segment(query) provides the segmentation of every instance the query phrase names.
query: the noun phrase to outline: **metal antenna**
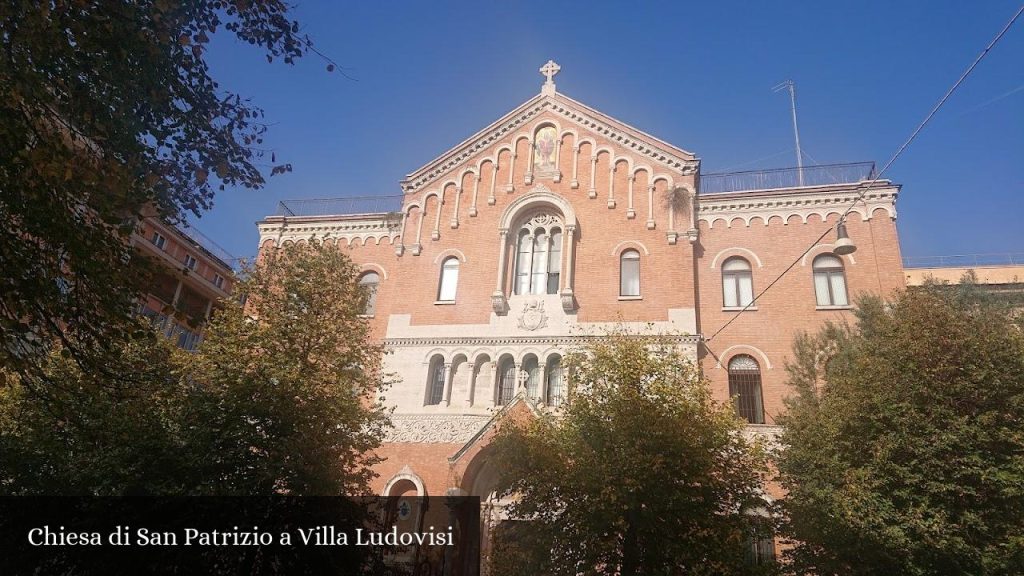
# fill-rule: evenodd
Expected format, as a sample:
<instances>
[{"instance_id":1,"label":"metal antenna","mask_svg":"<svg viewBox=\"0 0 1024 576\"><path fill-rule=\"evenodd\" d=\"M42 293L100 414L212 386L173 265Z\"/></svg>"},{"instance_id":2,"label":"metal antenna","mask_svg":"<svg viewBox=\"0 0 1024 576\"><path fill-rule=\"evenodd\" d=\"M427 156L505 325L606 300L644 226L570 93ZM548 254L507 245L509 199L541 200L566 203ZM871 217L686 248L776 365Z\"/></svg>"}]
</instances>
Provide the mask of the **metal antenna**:
<instances>
[{"instance_id":1,"label":"metal antenna","mask_svg":"<svg viewBox=\"0 0 1024 576\"><path fill-rule=\"evenodd\" d=\"M788 89L791 99L791 107L793 127L795 137L798 174L798 182L799 186L804 186L802 166L802 157L797 120L795 97L795 84L790 78L772 88L773 92L778 92L784 89Z\"/></svg>"}]
</instances>

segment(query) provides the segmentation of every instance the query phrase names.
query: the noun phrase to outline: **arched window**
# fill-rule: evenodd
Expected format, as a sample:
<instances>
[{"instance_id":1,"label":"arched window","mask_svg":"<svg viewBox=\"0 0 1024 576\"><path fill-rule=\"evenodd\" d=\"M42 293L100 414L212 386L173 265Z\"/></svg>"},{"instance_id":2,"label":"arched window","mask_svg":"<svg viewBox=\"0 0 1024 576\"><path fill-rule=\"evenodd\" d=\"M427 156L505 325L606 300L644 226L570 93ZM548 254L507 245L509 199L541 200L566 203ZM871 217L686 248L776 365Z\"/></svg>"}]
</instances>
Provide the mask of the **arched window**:
<instances>
[{"instance_id":1,"label":"arched window","mask_svg":"<svg viewBox=\"0 0 1024 576\"><path fill-rule=\"evenodd\" d=\"M436 355L431 358L428 376L428 384L427 405L436 405L441 403L443 399L445 380L445 366L443 357Z\"/></svg>"},{"instance_id":2,"label":"arched window","mask_svg":"<svg viewBox=\"0 0 1024 576\"><path fill-rule=\"evenodd\" d=\"M624 250L620 256L620 296L640 296L640 256L638 251L634 250Z\"/></svg>"},{"instance_id":3,"label":"arched window","mask_svg":"<svg viewBox=\"0 0 1024 576\"><path fill-rule=\"evenodd\" d=\"M548 406L557 407L561 405L564 399L564 382L560 356L555 355L549 358L547 365L547 396L546 403Z\"/></svg>"},{"instance_id":4,"label":"arched window","mask_svg":"<svg viewBox=\"0 0 1024 576\"><path fill-rule=\"evenodd\" d=\"M438 292L438 301L451 302L455 301L459 272L459 261L457 257L449 257L443 261Z\"/></svg>"},{"instance_id":5,"label":"arched window","mask_svg":"<svg viewBox=\"0 0 1024 576\"><path fill-rule=\"evenodd\" d=\"M563 237L560 218L551 214L543 213L534 216L524 223L517 234L515 277L513 288L514 294L557 294L559 289Z\"/></svg>"},{"instance_id":6,"label":"arched window","mask_svg":"<svg viewBox=\"0 0 1024 576\"><path fill-rule=\"evenodd\" d=\"M749 566L762 566L774 564L776 560L772 523L765 502L763 506L748 508L744 510L744 514L749 521L745 545L745 563Z\"/></svg>"},{"instance_id":7,"label":"arched window","mask_svg":"<svg viewBox=\"0 0 1024 576\"><path fill-rule=\"evenodd\" d=\"M818 255L813 261L812 265L816 300L818 306L844 306L848 305L847 291L843 265L840 258L830 253Z\"/></svg>"},{"instance_id":8,"label":"arched window","mask_svg":"<svg viewBox=\"0 0 1024 576\"><path fill-rule=\"evenodd\" d=\"M753 301L753 291L751 265L746 259L739 257L733 257L726 260L722 266L723 288L723 306L728 307L745 307Z\"/></svg>"},{"instance_id":9,"label":"arched window","mask_svg":"<svg viewBox=\"0 0 1024 576\"><path fill-rule=\"evenodd\" d=\"M736 355L728 362L729 393L735 400L738 415L753 424L764 424L764 414L761 385L761 375L759 365L755 359L747 355Z\"/></svg>"},{"instance_id":10,"label":"arched window","mask_svg":"<svg viewBox=\"0 0 1024 576\"><path fill-rule=\"evenodd\" d=\"M366 292L366 300L363 315L372 316L375 314L375 306L380 277L377 273L372 271L364 274L360 277L358 285Z\"/></svg>"},{"instance_id":11,"label":"arched window","mask_svg":"<svg viewBox=\"0 0 1024 576\"><path fill-rule=\"evenodd\" d=\"M515 390L516 382L516 372L514 363L511 358L505 358L499 366L499 379L497 392L496 405L503 406L509 402L512 398Z\"/></svg>"},{"instance_id":12,"label":"arched window","mask_svg":"<svg viewBox=\"0 0 1024 576\"><path fill-rule=\"evenodd\" d=\"M526 383L526 390L530 398L539 398L540 380L540 369L538 360L536 356L529 354L523 361L522 369L527 372L528 376Z\"/></svg>"}]
</instances>

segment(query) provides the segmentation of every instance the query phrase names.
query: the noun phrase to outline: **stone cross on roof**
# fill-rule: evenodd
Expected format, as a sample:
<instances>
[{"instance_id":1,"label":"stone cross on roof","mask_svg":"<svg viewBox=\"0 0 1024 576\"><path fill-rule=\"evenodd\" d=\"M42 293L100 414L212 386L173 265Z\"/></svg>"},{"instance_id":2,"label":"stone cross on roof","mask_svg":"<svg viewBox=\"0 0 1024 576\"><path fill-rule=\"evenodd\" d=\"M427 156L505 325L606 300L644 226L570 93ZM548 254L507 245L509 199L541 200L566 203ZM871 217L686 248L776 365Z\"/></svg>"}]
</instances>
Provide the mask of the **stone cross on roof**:
<instances>
[{"instance_id":1,"label":"stone cross on roof","mask_svg":"<svg viewBox=\"0 0 1024 576\"><path fill-rule=\"evenodd\" d=\"M560 70L560 66L552 60L549 60L546 64L539 69L540 73L546 77L546 81L542 86L542 93L548 95L555 93L555 85L553 78Z\"/></svg>"}]
</instances>

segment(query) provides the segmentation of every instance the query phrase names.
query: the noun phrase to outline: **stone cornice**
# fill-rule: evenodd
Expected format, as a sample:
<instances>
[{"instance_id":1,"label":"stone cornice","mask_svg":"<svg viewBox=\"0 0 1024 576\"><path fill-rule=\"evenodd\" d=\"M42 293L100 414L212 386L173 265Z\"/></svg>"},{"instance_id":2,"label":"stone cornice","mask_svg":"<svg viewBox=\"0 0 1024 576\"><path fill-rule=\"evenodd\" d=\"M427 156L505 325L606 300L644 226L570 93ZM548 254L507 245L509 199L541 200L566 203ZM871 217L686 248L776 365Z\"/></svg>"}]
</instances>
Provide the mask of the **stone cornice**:
<instances>
[{"instance_id":1,"label":"stone cornice","mask_svg":"<svg viewBox=\"0 0 1024 576\"><path fill-rule=\"evenodd\" d=\"M869 220L875 209L883 208L892 219L896 217L895 203L900 187L887 183L870 189L860 198L862 188L856 184L828 187L774 190L708 195L699 197L697 212L698 221L703 221L712 228L719 222L731 227L733 219L741 219L747 227L753 218L760 218L763 225L768 225L768 219L778 215L785 223L790 217L796 215L805 223L810 215L817 214L823 219L832 214L842 215L852 205L851 213L858 213L863 220Z\"/></svg>"},{"instance_id":2,"label":"stone cornice","mask_svg":"<svg viewBox=\"0 0 1024 576\"><path fill-rule=\"evenodd\" d=\"M350 241L357 239L365 240L372 237L377 243L386 238L391 244L399 237L401 229L401 221L386 214L370 214L354 216L332 216L284 218L269 218L257 223L260 236L260 245L269 238L279 242L305 240L314 237L323 240L331 239L335 240L342 239Z\"/></svg>"},{"instance_id":3,"label":"stone cornice","mask_svg":"<svg viewBox=\"0 0 1024 576\"><path fill-rule=\"evenodd\" d=\"M654 137L588 107L566 96L556 93L551 96L539 95L532 98L497 121L407 176L400 184L405 193L416 192L448 173L453 169L524 125L544 111L549 110L630 150L649 160L667 167L677 174L687 175L696 173L699 169L699 161L692 154L663 142Z\"/></svg>"},{"instance_id":4,"label":"stone cornice","mask_svg":"<svg viewBox=\"0 0 1024 576\"><path fill-rule=\"evenodd\" d=\"M488 336L484 337L427 337L405 338L386 338L384 342L387 347L464 346L536 346L540 345L564 347L602 338L602 336ZM702 337L698 335L668 335L664 337L678 344L691 344L695 345L701 341Z\"/></svg>"}]
</instances>

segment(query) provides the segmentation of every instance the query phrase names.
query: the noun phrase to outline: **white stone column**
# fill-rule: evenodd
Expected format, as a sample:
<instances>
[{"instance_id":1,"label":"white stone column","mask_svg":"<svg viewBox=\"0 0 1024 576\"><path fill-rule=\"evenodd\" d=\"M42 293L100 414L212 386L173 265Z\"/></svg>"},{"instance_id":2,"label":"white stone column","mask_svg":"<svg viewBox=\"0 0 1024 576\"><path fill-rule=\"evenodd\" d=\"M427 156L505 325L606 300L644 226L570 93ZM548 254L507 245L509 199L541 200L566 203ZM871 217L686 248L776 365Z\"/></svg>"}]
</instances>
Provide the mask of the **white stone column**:
<instances>
[{"instance_id":1,"label":"white stone column","mask_svg":"<svg viewBox=\"0 0 1024 576\"><path fill-rule=\"evenodd\" d=\"M576 227L573 223L566 226L565 242L567 243L563 252L565 256L565 287L572 291L574 288L574 238Z\"/></svg>"},{"instance_id":2,"label":"white stone column","mask_svg":"<svg viewBox=\"0 0 1024 576\"><path fill-rule=\"evenodd\" d=\"M527 163L527 167L524 179L524 183L528 185L532 184L535 167L535 156L536 158L535 149L536 143L534 139L528 140L528 145L529 159Z\"/></svg>"},{"instance_id":3,"label":"white stone column","mask_svg":"<svg viewBox=\"0 0 1024 576\"><path fill-rule=\"evenodd\" d=\"M593 199L597 197L596 184L596 172L598 160L597 154L593 154L591 158L590 183L588 191L588 197Z\"/></svg>"},{"instance_id":4,"label":"white stone column","mask_svg":"<svg viewBox=\"0 0 1024 576\"><path fill-rule=\"evenodd\" d=\"M431 234L431 239L434 241L439 240L440 236L440 231L441 209L444 203L444 195L445 191L443 187L440 193L436 196L437 204L437 211L435 217L435 223L434 228Z\"/></svg>"},{"instance_id":5,"label":"white stone column","mask_svg":"<svg viewBox=\"0 0 1024 576\"><path fill-rule=\"evenodd\" d=\"M627 214L626 212L627 219L631 219L635 218L636 214L634 206L634 192L633 190L635 182L635 173L628 176L628 183Z\"/></svg>"},{"instance_id":6,"label":"white stone column","mask_svg":"<svg viewBox=\"0 0 1024 576\"><path fill-rule=\"evenodd\" d=\"M477 374L475 362L467 362L467 369L469 370L468 379L468 385L467 395L464 401L464 406L468 407L472 407L474 403L477 383Z\"/></svg>"},{"instance_id":7,"label":"white stone column","mask_svg":"<svg viewBox=\"0 0 1024 576\"><path fill-rule=\"evenodd\" d=\"M395 251L397 256L401 256L404 251L404 246L406 227L408 220L409 215L408 210L403 210L403 213L401 227L399 238Z\"/></svg>"},{"instance_id":8,"label":"white stone column","mask_svg":"<svg viewBox=\"0 0 1024 576\"><path fill-rule=\"evenodd\" d=\"M499 252L498 267L496 275L496 286L491 298L492 302L492 308L496 314L503 314L507 308L507 301L504 294L507 251L507 245L508 229L501 229L499 232Z\"/></svg>"},{"instance_id":9,"label":"white stone column","mask_svg":"<svg viewBox=\"0 0 1024 576\"><path fill-rule=\"evenodd\" d=\"M423 222L426 214L426 204L424 201L424 206L420 207L419 217L418 220L415 241L412 247L412 254L417 257L421 252L422 247L421 242L421 238Z\"/></svg>"},{"instance_id":10,"label":"white stone column","mask_svg":"<svg viewBox=\"0 0 1024 576\"><path fill-rule=\"evenodd\" d=\"M515 161L517 157L517 153L514 149L511 153L510 158L509 174L506 186L506 193L512 193L514 190L514 181L513 183Z\"/></svg>"},{"instance_id":11,"label":"white stone column","mask_svg":"<svg viewBox=\"0 0 1024 576\"><path fill-rule=\"evenodd\" d=\"M607 203L609 209L614 209L616 205L614 195L615 165L614 159L609 155L609 160L610 164L609 169L609 182L608 189L609 195Z\"/></svg>"},{"instance_id":12,"label":"white stone column","mask_svg":"<svg viewBox=\"0 0 1024 576\"><path fill-rule=\"evenodd\" d=\"M647 230L653 230L656 226L654 218L654 197L655 187L653 184L648 186L648 219L646 224Z\"/></svg>"},{"instance_id":13,"label":"white stone column","mask_svg":"<svg viewBox=\"0 0 1024 576\"><path fill-rule=\"evenodd\" d=\"M176 287L174 294L172 298L171 306L177 308L179 300L183 287L183 282L180 277L177 282Z\"/></svg>"},{"instance_id":14,"label":"white stone column","mask_svg":"<svg viewBox=\"0 0 1024 576\"><path fill-rule=\"evenodd\" d=\"M442 398L442 404L445 406L450 406L451 395L454 375L453 366L450 362L444 365L445 373L445 380Z\"/></svg>"},{"instance_id":15,"label":"white stone column","mask_svg":"<svg viewBox=\"0 0 1024 576\"><path fill-rule=\"evenodd\" d=\"M455 206L450 225L451 228L454 229L458 228L459 224L459 218L458 218L463 190L462 186L458 185L455 190L456 197L455 198Z\"/></svg>"},{"instance_id":16,"label":"white stone column","mask_svg":"<svg viewBox=\"0 0 1024 576\"><path fill-rule=\"evenodd\" d=\"M578 172L578 162L580 149L579 145L574 145L573 150L572 176L570 185L572 189L579 189Z\"/></svg>"},{"instance_id":17,"label":"white stone column","mask_svg":"<svg viewBox=\"0 0 1024 576\"><path fill-rule=\"evenodd\" d=\"M471 206L468 212L470 217L476 217L478 213L477 208L478 191L479 187L480 175L476 174L474 179L473 190L473 194Z\"/></svg>"},{"instance_id":18,"label":"white stone column","mask_svg":"<svg viewBox=\"0 0 1024 576\"><path fill-rule=\"evenodd\" d=\"M490 393L488 399L484 404L485 406L490 407L496 406L496 402L499 385L498 370L499 372L499 363L497 359L491 362L491 380Z\"/></svg>"},{"instance_id":19,"label":"white stone column","mask_svg":"<svg viewBox=\"0 0 1024 576\"><path fill-rule=\"evenodd\" d=\"M539 358L540 368L540 381L538 384L538 392L540 404L544 405L547 397L547 364L545 360L542 364Z\"/></svg>"},{"instance_id":20,"label":"white stone column","mask_svg":"<svg viewBox=\"0 0 1024 576\"><path fill-rule=\"evenodd\" d=\"M498 156L496 153L494 162L492 164L492 173L490 185L490 191L487 203L490 205L494 205L496 202L496 195L495 197L497 176L499 168L498 160Z\"/></svg>"},{"instance_id":21,"label":"white stone column","mask_svg":"<svg viewBox=\"0 0 1024 576\"><path fill-rule=\"evenodd\" d=\"M568 313L576 309L573 287L574 279L574 235L576 227L573 223L565 226L564 241L567 243L563 251L564 259L565 273L561 276L563 285L559 294L563 310Z\"/></svg>"},{"instance_id":22,"label":"white stone column","mask_svg":"<svg viewBox=\"0 0 1024 576\"><path fill-rule=\"evenodd\" d=\"M559 183L561 181L560 158L561 142L562 138L558 137L555 142L556 146L555 153L555 174L553 180L555 183Z\"/></svg>"}]
</instances>

